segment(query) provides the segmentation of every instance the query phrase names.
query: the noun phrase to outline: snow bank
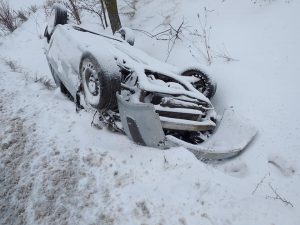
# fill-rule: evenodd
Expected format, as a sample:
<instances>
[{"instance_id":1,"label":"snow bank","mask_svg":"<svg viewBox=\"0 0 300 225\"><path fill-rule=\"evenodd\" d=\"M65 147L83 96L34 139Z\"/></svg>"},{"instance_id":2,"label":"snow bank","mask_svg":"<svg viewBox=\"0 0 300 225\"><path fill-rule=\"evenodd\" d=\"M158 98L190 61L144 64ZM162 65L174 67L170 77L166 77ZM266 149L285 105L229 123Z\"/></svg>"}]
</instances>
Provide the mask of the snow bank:
<instances>
[{"instance_id":1,"label":"snow bank","mask_svg":"<svg viewBox=\"0 0 300 225\"><path fill-rule=\"evenodd\" d=\"M260 134L244 153L234 159L223 162L206 163L196 160L192 154L183 148L176 148L166 151L137 146L124 136L103 130L97 130L90 126L93 114L82 111L77 114L73 104L57 91L49 91L41 84L33 82L21 73L12 72L1 61L0 66L0 213L0 224L130 224L286 224L300 224L299 209L299 173L300 123L297 117L300 113L297 98L300 94L298 74L300 70L297 53L300 49L299 15L300 1L272 1L268 4L254 4L250 1L155 1L139 0L136 5L137 11L132 19L123 17L123 23L128 27L143 29L154 33L159 32L157 25L161 29L169 28L169 22L177 28L183 17L192 31L199 28L197 13L203 12L203 6L213 12L209 13L208 22L211 27L210 43L213 51L221 51L224 45L236 62L225 63L222 58L214 58L210 67L197 49L204 50L199 38L185 31L181 41L177 40L168 60L171 64L184 66L188 63L201 63L210 74L214 75L218 83L218 90L213 102L219 112L230 106L253 122ZM45 23L42 12L38 12L10 36L0 39L0 57L16 60L29 77L34 78L36 73L51 77L43 52L43 41L40 37ZM135 45L162 60L166 59L168 42L150 38L137 32Z\"/></svg>"}]
</instances>

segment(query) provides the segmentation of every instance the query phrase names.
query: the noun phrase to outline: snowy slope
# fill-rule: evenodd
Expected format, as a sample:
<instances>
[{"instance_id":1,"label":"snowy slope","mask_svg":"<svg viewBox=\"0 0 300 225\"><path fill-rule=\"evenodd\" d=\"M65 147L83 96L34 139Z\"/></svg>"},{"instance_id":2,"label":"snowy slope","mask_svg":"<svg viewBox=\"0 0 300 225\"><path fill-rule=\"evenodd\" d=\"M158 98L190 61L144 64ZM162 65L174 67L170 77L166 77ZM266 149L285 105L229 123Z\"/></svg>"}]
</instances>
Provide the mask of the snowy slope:
<instances>
[{"instance_id":1,"label":"snowy slope","mask_svg":"<svg viewBox=\"0 0 300 225\"><path fill-rule=\"evenodd\" d=\"M22 1L18 0L10 0L8 1L11 7L16 10L22 9L26 9L31 6L34 5L39 6L43 5L45 1L43 0L26 0Z\"/></svg>"},{"instance_id":2,"label":"snowy slope","mask_svg":"<svg viewBox=\"0 0 300 225\"><path fill-rule=\"evenodd\" d=\"M218 90L213 102L219 113L229 106L249 118L259 130L259 135L244 153L234 159L223 162L205 163L199 161L188 151L183 148L175 148L165 151L138 146L122 135L90 127L93 113L82 111L76 114L74 105L57 90L47 90L35 77L52 78L43 53L44 40L40 38L46 23L42 8L10 36L0 39L0 182L0 224L171 224L238 224L300 224L300 174L299 170L300 124L298 117L300 109L297 99L300 94L300 66L298 60L300 34L299 1L254 1L219 1L139 0L136 4L137 11L132 19L122 14L122 21L126 26L146 30L154 34L169 28L168 23L178 28L183 18L187 28L176 42L168 60L172 64L182 66L199 63L213 75L218 83ZM189 33L200 28L197 13L202 16L204 7L210 10L207 22L211 27L210 40L213 58L210 66L199 51L204 49L200 38ZM136 46L162 60L167 59L168 41L158 41L136 32ZM14 7L22 7L35 3L39 5L41 1L28 1L10 0ZM236 61L228 62L216 56L224 52L224 47ZM20 67L13 72L4 61L15 60ZM119 1L121 12L130 10L123 1Z\"/></svg>"}]
</instances>

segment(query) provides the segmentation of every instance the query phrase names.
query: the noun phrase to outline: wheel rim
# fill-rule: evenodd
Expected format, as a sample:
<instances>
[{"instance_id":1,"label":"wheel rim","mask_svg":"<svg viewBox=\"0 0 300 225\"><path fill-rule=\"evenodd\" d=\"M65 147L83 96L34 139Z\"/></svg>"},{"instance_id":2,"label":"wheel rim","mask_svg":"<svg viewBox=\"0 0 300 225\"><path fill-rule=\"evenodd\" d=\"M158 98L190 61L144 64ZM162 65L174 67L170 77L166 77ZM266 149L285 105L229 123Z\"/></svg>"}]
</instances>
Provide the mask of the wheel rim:
<instances>
[{"instance_id":1,"label":"wheel rim","mask_svg":"<svg viewBox=\"0 0 300 225\"><path fill-rule=\"evenodd\" d=\"M205 93L207 89L207 80L203 77L201 73L197 73L197 71L188 71L182 74L184 76L188 76L197 78L199 80L192 82L194 83L192 83L195 88L202 93L205 94Z\"/></svg>"},{"instance_id":2,"label":"wheel rim","mask_svg":"<svg viewBox=\"0 0 300 225\"><path fill-rule=\"evenodd\" d=\"M196 89L201 91L203 93L205 92L207 88L206 85L208 84L206 84L207 82L206 81L201 74L194 74L193 76L199 79L199 80L193 83Z\"/></svg>"},{"instance_id":3,"label":"wheel rim","mask_svg":"<svg viewBox=\"0 0 300 225\"><path fill-rule=\"evenodd\" d=\"M94 96L97 96L99 93L99 81L97 77L96 71L91 68L86 68L84 74L85 81L89 92Z\"/></svg>"},{"instance_id":4,"label":"wheel rim","mask_svg":"<svg viewBox=\"0 0 300 225\"><path fill-rule=\"evenodd\" d=\"M96 67L93 62L92 63L91 61L87 59L83 61L81 73L82 73L82 78L84 91L87 102L92 105L96 105L99 103L100 97L100 91L101 93L100 86L100 82L98 77L98 73Z\"/></svg>"}]
</instances>

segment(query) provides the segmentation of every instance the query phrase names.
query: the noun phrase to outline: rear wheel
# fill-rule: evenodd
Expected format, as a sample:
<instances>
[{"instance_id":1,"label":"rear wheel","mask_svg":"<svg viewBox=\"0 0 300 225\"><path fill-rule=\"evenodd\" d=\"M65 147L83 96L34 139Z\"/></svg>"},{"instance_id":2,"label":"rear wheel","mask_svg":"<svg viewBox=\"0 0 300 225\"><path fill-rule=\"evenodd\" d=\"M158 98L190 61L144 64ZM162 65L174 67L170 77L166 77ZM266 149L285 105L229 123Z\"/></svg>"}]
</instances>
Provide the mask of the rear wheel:
<instances>
[{"instance_id":1,"label":"rear wheel","mask_svg":"<svg viewBox=\"0 0 300 225\"><path fill-rule=\"evenodd\" d=\"M189 69L191 70L187 70L180 74L183 76L187 76L197 78L192 84L194 87L196 89L203 94L208 98L211 99L215 94L217 86L216 84L208 75L201 71L197 69Z\"/></svg>"},{"instance_id":2,"label":"rear wheel","mask_svg":"<svg viewBox=\"0 0 300 225\"><path fill-rule=\"evenodd\" d=\"M66 24L68 20L68 16L67 11L64 6L57 4L55 4L52 8L48 22L48 24L45 30L44 35L49 43L51 36L53 33L56 26L56 25L60 24L62 25Z\"/></svg>"},{"instance_id":3,"label":"rear wheel","mask_svg":"<svg viewBox=\"0 0 300 225\"><path fill-rule=\"evenodd\" d=\"M120 80L115 76L107 71L103 71L99 63L94 56L93 57L90 53L86 53L82 58L80 65L80 72L83 91L86 103L99 110L115 109L117 106L116 92L120 90Z\"/></svg>"}]
</instances>

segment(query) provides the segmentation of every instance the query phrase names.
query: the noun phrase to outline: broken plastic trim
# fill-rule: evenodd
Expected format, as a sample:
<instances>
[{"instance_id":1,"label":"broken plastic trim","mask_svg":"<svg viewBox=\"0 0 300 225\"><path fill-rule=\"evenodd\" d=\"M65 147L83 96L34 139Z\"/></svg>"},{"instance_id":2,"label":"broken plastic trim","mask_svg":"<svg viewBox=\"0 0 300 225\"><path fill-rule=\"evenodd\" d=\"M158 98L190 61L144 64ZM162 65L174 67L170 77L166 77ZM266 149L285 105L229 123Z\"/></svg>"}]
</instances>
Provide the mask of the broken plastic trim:
<instances>
[{"instance_id":1,"label":"broken plastic trim","mask_svg":"<svg viewBox=\"0 0 300 225\"><path fill-rule=\"evenodd\" d=\"M196 144L196 145L180 140L175 137L170 135L166 136L169 141L185 147L189 149L198 159L202 159L215 160L229 158L233 157L237 155L243 151L250 143L254 138L257 132L257 130L250 124L248 120L237 114L231 109L225 110L221 120L218 124L218 126L213 134L205 141L200 144Z\"/></svg>"},{"instance_id":2,"label":"broken plastic trim","mask_svg":"<svg viewBox=\"0 0 300 225\"><path fill-rule=\"evenodd\" d=\"M254 138L257 131L247 120L240 116L235 114L235 112L231 109L225 110L222 118L215 131L209 139L199 144L192 144L179 139L171 135L165 136L160 119L157 113L156 113L153 105L148 103L134 103L126 101L121 95L117 94L120 116L123 127L126 134L129 138L137 143L144 145L163 149L174 146L181 146L185 147L195 155L197 159L216 160L230 158L235 156L244 150Z\"/></svg>"},{"instance_id":3,"label":"broken plastic trim","mask_svg":"<svg viewBox=\"0 0 300 225\"><path fill-rule=\"evenodd\" d=\"M152 147L160 148L164 149L169 147L164 133L162 127L158 114L155 113L154 106L149 103L134 103L126 101L120 94L117 94L118 105L119 109L120 117L123 127L124 131L129 138L139 144Z\"/></svg>"}]
</instances>

